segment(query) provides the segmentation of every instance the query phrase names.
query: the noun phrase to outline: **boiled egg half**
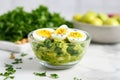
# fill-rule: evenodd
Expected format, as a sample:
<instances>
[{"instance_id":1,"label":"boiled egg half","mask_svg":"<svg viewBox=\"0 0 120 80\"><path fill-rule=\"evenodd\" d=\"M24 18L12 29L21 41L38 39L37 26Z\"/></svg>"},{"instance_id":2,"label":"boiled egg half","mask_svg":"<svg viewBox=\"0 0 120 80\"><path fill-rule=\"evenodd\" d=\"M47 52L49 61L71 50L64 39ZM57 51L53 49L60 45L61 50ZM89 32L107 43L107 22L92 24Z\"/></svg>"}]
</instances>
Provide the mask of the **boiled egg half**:
<instances>
[{"instance_id":1,"label":"boiled egg half","mask_svg":"<svg viewBox=\"0 0 120 80\"><path fill-rule=\"evenodd\" d=\"M42 28L44 29L40 29L33 31L33 36L35 40L41 41L45 41L45 39L50 38L51 38L52 34L54 31L54 29L48 28Z\"/></svg>"},{"instance_id":2,"label":"boiled egg half","mask_svg":"<svg viewBox=\"0 0 120 80\"><path fill-rule=\"evenodd\" d=\"M67 25L61 25L60 27L56 29L52 35L53 38L55 39L64 40L66 38L69 31L69 27L68 29Z\"/></svg>"},{"instance_id":3,"label":"boiled egg half","mask_svg":"<svg viewBox=\"0 0 120 80\"><path fill-rule=\"evenodd\" d=\"M86 33L80 30L71 30L67 37L69 41L74 43L78 43L82 41L86 40L87 36Z\"/></svg>"}]
</instances>

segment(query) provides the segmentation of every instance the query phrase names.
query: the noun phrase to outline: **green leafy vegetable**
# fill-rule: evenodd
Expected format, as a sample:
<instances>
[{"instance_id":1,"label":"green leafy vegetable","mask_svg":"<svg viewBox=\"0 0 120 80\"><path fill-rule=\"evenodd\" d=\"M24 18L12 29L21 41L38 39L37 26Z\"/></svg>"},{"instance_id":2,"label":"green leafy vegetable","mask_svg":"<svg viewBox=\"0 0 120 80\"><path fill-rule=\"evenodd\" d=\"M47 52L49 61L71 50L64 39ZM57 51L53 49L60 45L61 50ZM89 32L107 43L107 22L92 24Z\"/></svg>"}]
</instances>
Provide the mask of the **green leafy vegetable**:
<instances>
[{"instance_id":1,"label":"green leafy vegetable","mask_svg":"<svg viewBox=\"0 0 120 80\"><path fill-rule=\"evenodd\" d=\"M13 74L17 71L13 68L13 66L9 64L5 64L6 70L5 68L6 72L2 73L0 73L0 76L3 76L4 78L4 80L13 79L14 79L14 78Z\"/></svg>"},{"instance_id":2,"label":"green leafy vegetable","mask_svg":"<svg viewBox=\"0 0 120 80\"><path fill-rule=\"evenodd\" d=\"M34 58L30 57L27 59L31 60Z\"/></svg>"},{"instance_id":3,"label":"green leafy vegetable","mask_svg":"<svg viewBox=\"0 0 120 80\"><path fill-rule=\"evenodd\" d=\"M46 76L46 72L40 73L34 72L33 74L37 76Z\"/></svg>"},{"instance_id":4,"label":"green leafy vegetable","mask_svg":"<svg viewBox=\"0 0 120 80\"><path fill-rule=\"evenodd\" d=\"M83 80L76 77L74 77L73 80Z\"/></svg>"},{"instance_id":5,"label":"green leafy vegetable","mask_svg":"<svg viewBox=\"0 0 120 80\"><path fill-rule=\"evenodd\" d=\"M39 73L37 72L32 73L37 76L43 77L47 77L47 76L46 72ZM60 77L56 74L50 74L50 77L56 79Z\"/></svg>"},{"instance_id":6,"label":"green leafy vegetable","mask_svg":"<svg viewBox=\"0 0 120 80\"><path fill-rule=\"evenodd\" d=\"M12 61L12 64L16 64L23 63L22 59L20 58L21 59L16 58L16 60L15 58L13 63Z\"/></svg>"},{"instance_id":7,"label":"green leafy vegetable","mask_svg":"<svg viewBox=\"0 0 120 80\"><path fill-rule=\"evenodd\" d=\"M78 50L76 50L74 49L75 45L69 45L67 49L67 52L71 54L71 55L75 55L79 53Z\"/></svg>"},{"instance_id":8,"label":"green leafy vegetable","mask_svg":"<svg viewBox=\"0 0 120 80\"><path fill-rule=\"evenodd\" d=\"M50 48L52 45L52 41L50 39L46 39L44 42L44 45L48 48Z\"/></svg>"},{"instance_id":9,"label":"green leafy vegetable","mask_svg":"<svg viewBox=\"0 0 120 80\"><path fill-rule=\"evenodd\" d=\"M55 47L55 52L58 54L62 54L63 52L62 53L62 48L58 47Z\"/></svg>"},{"instance_id":10,"label":"green leafy vegetable","mask_svg":"<svg viewBox=\"0 0 120 80\"><path fill-rule=\"evenodd\" d=\"M50 74L52 78L56 79L59 78L58 74Z\"/></svg>"},{"instance_id":11,"label":"green leafy vegetable","mask_svg":"<svg viewBox=\"0 0 120 80\"><path fill-rule=\"evenodd\" d=\"M20 56L23 57L28 55L26 53L22 53Z\"/></svg>"},{"instance_id":12,"label":"green leafy vegetable","mask_svg":"<svg viewBox=\"0 0 120 80\"><path fill-rule=\"evenodd\" d=\"M16 69L22 69L22 67L16 67Z\"/></svg>"},{"instance_id":13,"label":"green leafy vegetable","mask_svg":"<svg viewBox=\"0 0 120 80\"><path fill-rule=\"evenodd\" d=\"M27 37L28 33L36 29L41 28L46 28L48 27L53 28L58 27L63 24L65 24L69 26L69 27L73 27L73 24L70 22L66 20L57 13L51 13L46 6L41 5L41 7L40 5L37 9L30 11L32 12L28 12L24 11L22 7L18 7L15 9L4 14L0 16L0 40L2 40L15 41L20 40Z\"/></svg>"}]
</instances>

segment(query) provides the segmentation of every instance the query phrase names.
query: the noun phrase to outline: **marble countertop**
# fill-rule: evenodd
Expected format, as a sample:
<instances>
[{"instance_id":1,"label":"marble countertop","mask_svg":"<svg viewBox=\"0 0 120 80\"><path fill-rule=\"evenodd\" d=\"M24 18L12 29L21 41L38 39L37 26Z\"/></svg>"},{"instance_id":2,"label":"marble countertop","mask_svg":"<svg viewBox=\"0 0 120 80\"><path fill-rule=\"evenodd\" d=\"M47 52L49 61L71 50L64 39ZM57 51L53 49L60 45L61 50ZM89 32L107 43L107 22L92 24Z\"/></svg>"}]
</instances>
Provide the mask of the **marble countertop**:
<instances>
[{"instance_id":1,"label":"marble countertop","mask_svg":"<svg viewBox=\"0 0 120 80\"><path fill-rule=\"evenodd\" d=\"M17 73L16 71L14 80L55 80L49 77L50 74L55 73L59 75L59 78L57 79L56 80L74 80L74 77L76 77L82 80L120 80L120 48L120 44L94 44L92 43L88 49L85 55L81 61L75 66L72 68L64 70L54 70L43 67L41 64L39 64L33 53L29 44L27 44L21 45L22 48L24 53L27 53L28 55L24 57L22 57L23 61L23 63L21 64L15 65L15 67L22 67L22 69L17 69ZM7 51L0 50L0 72L4 72L5 67L4 66L5 63L11 63L12 61L9 57L11 52L7 52ZM34 75L33 73L36 72L45 72L45 70L48 76L46 77L39 77ZM15 56L15 57L19 58L20 57L20 53L16 53ZM3 80L3 77L0 76L0 80ZM29 60L30 57L34 58L31 60Z\"/></svg>"}]
</instances>

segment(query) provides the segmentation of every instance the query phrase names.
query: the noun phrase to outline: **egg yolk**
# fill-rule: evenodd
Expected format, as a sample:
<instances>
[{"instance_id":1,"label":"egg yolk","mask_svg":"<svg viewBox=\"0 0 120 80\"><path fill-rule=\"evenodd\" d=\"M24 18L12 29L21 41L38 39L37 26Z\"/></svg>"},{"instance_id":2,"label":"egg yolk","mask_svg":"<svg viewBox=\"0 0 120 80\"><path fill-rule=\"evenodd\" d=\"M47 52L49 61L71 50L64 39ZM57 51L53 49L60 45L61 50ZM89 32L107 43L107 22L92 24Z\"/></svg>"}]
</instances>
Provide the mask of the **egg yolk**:
<instances>
[{"instance_id":1,"label":"egg yolk","mask_svg":"<svg viewBox=\"0 0 120 80\"><path fill-rule=\"evenodd\" d=\"M71 37L76 38L82 38L83 36L84 35L79 32L72 32L68 35Z\"/></svg>"},{"instance_id":2,"label":"egg yolk","mask_svg":"<svg viewBox=\"0 0 120 80\"><path fill-rule=\"evenodd\" d=\"M52 33L53 32L51 32L48 30L39 30L35 32L37 33L36 34L40 36L50 38Z\"/></svg>"},{"instance_id":3,"label":"egg yolk","mask_svg":"<svg viewBox=\"0 0 120 80\"><path fill-rule=\"evenodd\" d=\"M57 29L55 32L55 34L64 34L68 31L64 28L59 28L61 29Z\"/></svg>"}]
</instances>

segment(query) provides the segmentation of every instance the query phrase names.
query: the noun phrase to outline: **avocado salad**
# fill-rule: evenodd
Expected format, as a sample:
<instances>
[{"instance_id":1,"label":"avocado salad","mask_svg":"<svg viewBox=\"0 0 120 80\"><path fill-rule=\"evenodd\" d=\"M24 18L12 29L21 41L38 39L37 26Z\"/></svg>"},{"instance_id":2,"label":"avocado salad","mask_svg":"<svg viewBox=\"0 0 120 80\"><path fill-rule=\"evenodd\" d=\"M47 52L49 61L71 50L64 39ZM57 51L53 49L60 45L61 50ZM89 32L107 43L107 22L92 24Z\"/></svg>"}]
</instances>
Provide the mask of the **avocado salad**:
<instances>
[{"instance_id":1,"label":"avocado salad","mask_svg":"<svg viewBox=\"0 0 120 80\"><path fill-rule=\"evenodd\" d=\"M32 31L29 38L32 45L33 50L35 54L38 59L44 62L46 62L50 64L58 66L61 65L68 64L70 63L80 61L83 56L87 47L88 47L89 42L89 38L87 33L81 30L68 28L66 25L64 25L60 26L60 27L56 29L48 28L44 28L38 29L34 31Z\"/></svg>"}]
</instances>

